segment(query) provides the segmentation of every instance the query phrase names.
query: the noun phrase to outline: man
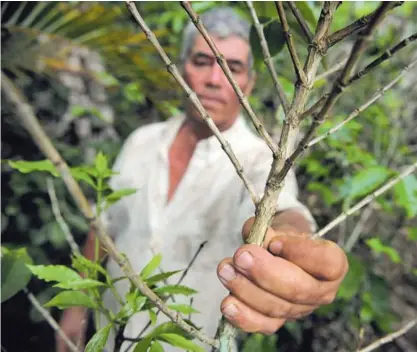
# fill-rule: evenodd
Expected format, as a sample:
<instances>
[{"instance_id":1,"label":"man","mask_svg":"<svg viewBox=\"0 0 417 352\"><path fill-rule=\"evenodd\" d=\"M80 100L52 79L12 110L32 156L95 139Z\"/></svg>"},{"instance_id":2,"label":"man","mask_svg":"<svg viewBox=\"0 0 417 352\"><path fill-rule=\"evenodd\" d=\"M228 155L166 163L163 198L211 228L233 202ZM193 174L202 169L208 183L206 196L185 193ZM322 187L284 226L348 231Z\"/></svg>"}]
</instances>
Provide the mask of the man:
<instances>
[{"instance_id":1,"label":"man","mask_svg":"<svg viewBox=\"0 0 417 352\"><path fill-rule=\"evenodd\" d=\"M135 194L124 199L111 208L108 214L109 230L119 250L127 256L138 273L155 253L163 253L161 269L165 271L184 269L202 243L208 241L182 283L197 290L193 305L201 313L193 315L193 321L210 335L214 336L221 313L234 325L246 331L271 334L278 330L286 321L307 315L320 305L331 303L348 268L345 255L339 247L329 241L308 239L314 228L314 221L308 211L297 199L297 188L294 172L288 175L277 205L277 212L262 248L254 245L243 245L239 231L246 238L253 222L254 206L246 190L220 145L190 102L185 101L185 113L164 122L145 126L133 132L124 145L113 168L120 173L110 181L113 189L132 187L138 189ZM263 141L253 134L241 115L238 98L205 41L191 23L185 30L182 55L182 68L184 77L231 146L261 196L271 162L271 153ZM250 26L229 8L219 8L205 13L202 20L218 48L224 55L237 83L246 96L250 95L255 79L252 70L252 56L248 40ZM75 308L65 312L61 322L62 329L74 339L81 334L80 322L85 316L85 310ZM140 314L132 318L125 330L125 336L136 337L148 320L146 315ZM104 305L116 312L119 306L110 292L105 295ZM85 256L93 258L94 235L90 234L85 247ZM116 278L122 273L116 264L110 260L108 267L110 274ZM128 281L119 281L118 289L122 295L129 289ZM109 352L113 349L114 336L110 336L108 346ZM58 352L65 351L64 343L58 339ZM189 299L178 298L176 303L189 303ZM130 344L124 343L122 351ZM169 282L176 283L176 277Z\"/></svg>"}]
</instances>

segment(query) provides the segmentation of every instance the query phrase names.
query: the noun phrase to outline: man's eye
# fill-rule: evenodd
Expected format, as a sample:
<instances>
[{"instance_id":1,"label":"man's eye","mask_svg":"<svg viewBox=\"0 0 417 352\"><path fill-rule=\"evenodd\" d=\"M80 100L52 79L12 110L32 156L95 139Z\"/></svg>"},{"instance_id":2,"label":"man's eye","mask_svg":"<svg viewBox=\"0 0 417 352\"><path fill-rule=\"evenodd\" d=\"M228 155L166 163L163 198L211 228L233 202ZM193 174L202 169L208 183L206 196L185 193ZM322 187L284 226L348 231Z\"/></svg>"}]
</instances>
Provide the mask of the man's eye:
<instances>
[{"instance_id":1,"label":"man's eye","mask_svg":"<svg viewBox=\"0 0 417 352\"><path fill-rule=\"evenodd\" d=\"M194 60L193 63L196 66L200 66L198 67L205 66L209 65L209 62L206 60Z\"/></svg>"},{"instance_id":2,"label":"man's eye","mask_svg":"<svg viewBox=\"0 0 417 352\"><path fill-rule=\"evenodd\" d=\"M229 67L232 73L234 73L238 74L243 72L243 68L241 66L237 65L229 65Z\"/></svg>"}]
</instances>

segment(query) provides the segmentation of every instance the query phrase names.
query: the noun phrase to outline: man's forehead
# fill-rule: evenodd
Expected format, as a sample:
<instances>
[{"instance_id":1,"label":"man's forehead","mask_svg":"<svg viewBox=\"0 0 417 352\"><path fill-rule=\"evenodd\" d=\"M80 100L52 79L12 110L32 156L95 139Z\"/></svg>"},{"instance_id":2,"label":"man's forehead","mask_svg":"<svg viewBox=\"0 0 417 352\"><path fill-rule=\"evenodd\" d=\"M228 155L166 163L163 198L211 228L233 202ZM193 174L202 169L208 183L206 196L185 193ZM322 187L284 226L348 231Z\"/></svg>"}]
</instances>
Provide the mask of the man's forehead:
<instances>
[{"instance_id":1,"label":"man's forehead","mask_svg":"<svg viewBox=\"0 0 417 352\"><path fill-rule=\"evenodd\" d=\"M249 52L250 48L248 43L243 39L237 36L231 36L224 38L214 36L210 36L218 49L224 56L226 60L238 60L244 63L248 63ZM214 57L213 53L209 46L200 33L196 38L193 46L191 52L193 54L198 53L202 53L208 56Z\"/></svg>"}]
</instances>

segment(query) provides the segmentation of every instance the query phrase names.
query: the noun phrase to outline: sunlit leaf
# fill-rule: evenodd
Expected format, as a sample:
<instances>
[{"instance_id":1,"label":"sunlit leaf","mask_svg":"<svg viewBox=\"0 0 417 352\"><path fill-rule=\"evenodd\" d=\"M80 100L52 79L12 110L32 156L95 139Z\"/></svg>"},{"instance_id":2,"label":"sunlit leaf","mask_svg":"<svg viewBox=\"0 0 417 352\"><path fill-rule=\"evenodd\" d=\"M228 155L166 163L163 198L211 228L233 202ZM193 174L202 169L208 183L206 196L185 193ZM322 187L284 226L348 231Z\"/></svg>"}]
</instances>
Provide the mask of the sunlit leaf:
<instances>
[{"instance_id":1,"label":"sunlit leaf","mask_svg":"<svg viewBox=\"0 0 417 352\"><path fill-rule=\"evenodd\" d=\"M150 345L152 341L152 338L145 338L141 340L141 341L137 343L133 351L134 352L147 352Z\"/></svg>"},{"instance_id":2,"label":"sunlit leaf","mask_svg":"<svg viewBox=\"0 0 417 352\"><path fill-rule=\"evenodd\" d=\"M8 164L13 168L17 170L22 173L28 173L37 171L41 171L48 172L54 176L57 177L60 176L55 167L50 160L34 161L22 161L24 160L16 161L8 160Z\"/></svg>"},{"instance_id":3,"label":"sunlit leaf","mask_svg":"<svg viewBox=\"0 0 417 352\"><path fill-rule=\"evenodd\" d=\"M148 278L159 266L162 260L162 254L158 253L160 254L155 255L150 261L142 270L140 274L140 276L144 279Z\"/></svg>"},{"instance_id":4,"label":"sunlit leaf","mask_svg":"<svg viewBox=\"0 0 417 352\"><path fill-rule=\"evenodd\" d=\"M365 241L368 246L376 253L381 253L385 254L389 257L392 262L397 263L395 264L401 263L401 258L397 251L397 250L390 246L383 244L379 238L375 237L368 239Z\"/></svg>"},{"instance_id":5,"label":"sunlit leaf","mask_svg":"<svg viewBox=\"0 0 417 352\"><path fill-rule=\"evenodd\" d=\"M179 347L184 349L188 351L199 352L205 352L204 348L185 338L183 336L170 333L164 333L166 334L159 335L158 338L167 342L173 346Z\"/></svg>"},{"instance_id":6,"label":"sunlit leaf","mask_svg":"<svg viewBox=\"0 0 417 352\"><path fill-rule=\"evenodd\" d=\"M105 346L107 342L108 336L113 325L112 323L97 331L92 337L89 341L85 348L85 352L96 352L103 351Z\"/></svg>"},{"instance_id":7,"label":"sunlit leaf","mask_svg":"<svg viewBox=\"0 0 417 352\"><path fill-rule=\"evenodd\" d=\"M79 306L83 306L89 308L97 308L97 307L93 300L86 294L80 291L65 291L60 293L47 303L46 302L45 307L51 307L55 306L61 309L65 309L70 307Z\"/></svg>"},{"instance_id":8,"label":"sunlit leaf","mask_svg":"<svg viewBox=\"0 0 417 352\"><path fill-rule=\"evenodd\" d=\"M148 286L151 286L161 281L165 280L170 277L184 270L177 270L175 271L166 272L154 275L150 277L149 277L145 280Z\"/></svg>"},{"instance_id":9,"label":"sunlit leaf","mask_svg":"<svg viewBox=\"0 0 417 352\"><path fill-rule=\"evenodd\" d=\"M164 352L163 346L162 346L160 342L156 341L154 341L151 347L149 352Z\"/></svg>"},{"instance_id":10,"label":"sunlit leaf","mask_svg":"<svg viewBox=\"0 0 417 352\"><path fill-rule=\"evenodd\" d=\"M167 286L160 287L155 289L154 292L160 294L179 294L187 296L192 295L197 293L199 292L195 290L185 286L179 285L165 285Z\"/></svg>"},{"instance_id":11,"label":"sunlit leaf","mask_svg":"<svg viewBox=\"0 0 417 352\"><path fill-rule=\"evenodd\" d=\"M175 311L180 312L178 313L186 314L199 313L199 311L188 305L184 304L170 304L172 305L168 305L168 307Z\"/></svg>"},{"instance_id":12,"label":"sunlit leaf","mask_svg":"<svg viewBox=\"0 0 417 352\"><path fill-rule=\"evenodd\" d=\"M106 155L101 152L99 152L96 156L94 163L96 169L99 175L101 175L106 171L108 170L108 159Z\"/></svg>"},{"instance_id":13,"label":"sunlit leaf","mask_svg":"<svg viewBox=\"0 0 417 352\"><path fill-rule=\"evenodd\" d=\"M73 270L65 266L61 265L47 265L49 266L41 265L28 265L28 267L35 276L48 282L52 281L56 281L61 283L65 283L73 281L81 281L81 276Z\"/></svg>"},{"instance_id":14,"label":"sunlit leaf","mask_svg":"<svg viewBox=\"0 0 417 352\"><path fill-rule=\"evenodd\" d=\"M13 296L27 285L31 277L31 273L26 265L32 263L32 260L27 253L27 248L11 249L1 246L1 302L4 302Z\"/></svg>"},{"instance_id":15,"label":"sunlit leaf","mask_svg":"<svg viewBox=\"0 0 417 352\"><path fill-rule=\"evenodd\" d=\"M137 192L137 189L133 188L125 188L127 189L123 189L112 192L112 193L105 197L107 204L108 205L114 204L122 198L133 194Z\"/></svg>"},{"instance_id":16,"label":"sunlit leaf","mask_svg":"<svg viewBox=\"0 0 417 352\"><path fill-rule=\"evenodd\" d=\"M54 287L65 289L75 290L93 288L104 286L105 286L105 284L99 281L91 279L80 279L82 280L74 281L64 282L54 285Z\"/></svg>"}]
</instances>

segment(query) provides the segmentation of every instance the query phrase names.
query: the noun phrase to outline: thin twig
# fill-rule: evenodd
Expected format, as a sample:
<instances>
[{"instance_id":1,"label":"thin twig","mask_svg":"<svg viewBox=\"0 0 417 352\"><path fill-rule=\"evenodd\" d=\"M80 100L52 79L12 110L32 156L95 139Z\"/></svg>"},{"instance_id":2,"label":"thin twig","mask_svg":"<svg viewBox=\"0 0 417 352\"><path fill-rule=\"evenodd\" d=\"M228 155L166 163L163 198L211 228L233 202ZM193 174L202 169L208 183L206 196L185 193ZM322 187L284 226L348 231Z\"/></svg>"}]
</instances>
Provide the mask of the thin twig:
<instances>
[{"instance_id":1,"label":"thin twig","mask_svg":"<svg viewBox=\"0 0 417 352\"><path fill-rule=\"evenodd\" d=\"M79 208L90 224L95 229L100 240L110 257L118 264L125 275L129 278L133 285L169 318L180 327L194 337L211 346L218 346L219 342L210 338L184 321L179 313L167 307L161 298L156 295L136 273L126 256L118 251L101 221L95 215L89 203L76 180L73 177L68 166L54 146L46 134L36 117L31 107L25 98L17 89L11 81L2 72L1 79L1 89L14 106L23 126L31 136L39 148L55 166L67 186L70 193L76 202Z\"/></svg>"},{"instance_id":2,"label":"thin twig","mask_svg":"<svg viewBox=\"0 0 417 352\"><path fill-rule=\"evenodd\" d=\"M322 107L329 95L330 94L325 94L315 103L309 108L300 115L299 118L300 121L304 120L305 118L311 115L316 112L316 111Z\"/></svg>"},{"instance_id":3,"label":"thin twig","mask_svg":"<svg viewBox=\"0 0 417 352\"><path fill-rule=\"evenodd\" d=\"M202 105L196 94L190 88L181 75L176 66L172 63L155 36L146 24L135 5L133 1L126 1L126 5L144 33L146 34L147 38L155 48L165 64L168 71L174 78L185 92L187 97L191 102L200 114L210 129L219 141L223 149L229 158L235 168L237 173L242 180L249 193L254 204L258 203L258 197L252 182L245 176L243 168L237 158L230 146L229 142L224 138L212 119Z\"/></svg>"},{"instance_id":4,"label":"thin twig","mask_svg":"<svg viewBox=\"0 0 417 352\"><path fill-rule=\"evenodd\" d=\"M324 134L315 138L308 143L306 149L310 147L321 141L333 133L334 133L342 127L347 123L356 117L367 108L381 97L382 97L385 92L391 88L397 83L398 83L404 74L417 63L417 59L415 59L401 71L399 75L385 86L378 91L380 92L375 95L369 100L358 108L357 108L345 119L337 125L333 127L328 131Z\"/></svg>"},{"instance_id":5,"label":"thin twig","mask_svg":"<svg viewBox=\"0 0 417 352\"><path fill-rule=\"evenodd\" d=\"M319 231L313 235L313 238L317 238L321 237L336 226L343 221L349 216L378 197L380 195L392 187L397 183L403 179L417 169L417 161L415 163L409 166L402 172L384 185L371 194L366 197L355 205L350 208L341 214Z\"/></svg>"},{"instance_id":6,"label":"thin twig","mask_svg":"<svg viewBox=\"0 0 417 352\"><path fill-rule=\"evenodd\" d=\"M269 71L271 76L279 98L283 107L285 115L287 114L289 107L289 103L283 88L280 83L275 68L273 64L267 42L263 31L263 27L259 20L259 19L253 6L252 1L247 1L247 5L253 20L255 28L260 39L260 42L264 58L264 61Z\"/></svg>"},{"instance_id":7,"label":"thin twig","mask_svg":"<svg viewBox=\"0 0 417 352\"><path fill-rule=\"evenodd\" d=\"M80 351L69 338L60 327L59 325L49 312L45 309L44 309L40 303L32 293L26 288L22 289L31 303L38 312L39 312L52 328L55 332L59 334L59 335L66 344L71 351L76 352Z\"/></svg>"},{"instance_id":8,"label":"thin twig","mask_svg":"<svg viewBox=\"0 0 417 352\"><path fill-rule=\"evenodd\" d=\"M347 62L347 59L341 61L340 62L335 64L333 67L326 71L316 76L315 81L315 83L320 80L325 78L330 75L342 69Z\"/></svg>"},{"instance_id":9,"label":"thin twig","mask_svg":"<svg viewBox=\"0 0 417 352\"><path fill-rule=\"evenodd\" d=\"M417 319L414 319L405 325L404 327L393 333L389 334L382 338L377 340L370 345L364 348L359 350L358 352L368 352L372 351L381 346L388 343L401 336L408 332L408 331L416 325L417 321Z\"/></svg>"},{"instance_id":10,"label":"thin twig","mask_svg":"<svg viewBox=\"0 0 417 352\"><path fill-rule=\"evenodd\" d=\"M329 48L351 35L356 33L368 25L368 24L375 14L376 14L377 10L369 14L362 17L346 27L342 29L335 32L328 37L328 46ZM393 8L402 5L402 1L398 1L393 4Z\"/></svg>"},{"instance_id":11,"label":"thin twig","mask_svg":"<svg viewBox=\"0 0 417 352\"><path fill-rule=\"evenodd\" d=\"M378 58L373 61L362 70L356 74L348 80L345 86L347 86L351 84L376 67L386 60L390 58L397 52L409 45L412 42L417 39L417 33L416 33L406 38L392 48L387 50L381 55Z\"/></svg>"},{"instance_id":12,"label":"thin twig","mask_svg":"<svg viewBox=\"0 0 417 352\"><path fill-rule=\"evenodd\" d=\"M313 35L307 23L303 17L299 10L296 6L292 1L288 1L287 3L289 6L295 17L300 25L301 28L309 44L311 43L313 39Z\"/></svg>"},{"instance_id":13,"label":"thin twig","mask_svg":"<svg viewBox=\"0 0 417 352\"><path fill-rule=\"evenodd\" d=\"M280 20L283 30L283 31L290 54L293 63L294 69L299 81L304 85L307 85L307 79L304 72L299 59L297 53L290 29L288 24L282 2L277 0L275 3Z\"/></svg>"},{"instance_id":14,"label":"thin twig","mask_svg":"<svg viewBox=\"0 0 417 352\"><path fill-rule=\"evenodd\" d=\"M199 16L193 9L189 2L182 1L181 4L184 9L209 46L216 58L219 65L222 69L238 97L241 104L250 118L257 132L264 140L274 155L278 153L276 144L266 130L264 126L255 113L243 93L241 89L234 79L226 60L220 52L203 24Z\"/></svg>"},{"instance_id":15,"label":"thin twig","mask_svg":"<svg viewBox=\"0 0 417 352\"><path fill-rule=\"evenodd\" d=\"M372 202L362 213L359 220L354 228L351 233L351 234L343 247L346 252L350 252L354 245L357 243L358 239L362 233L365 225L366 223L369 219L372 214L373 211L372 206Z\"/></svg>"},{"instance_id":16,"label":"thin twig","mask_svg":"<svg viewBox=\"0 0 417 352\"><path fill-rule=\"evenodd\" d=\"M63 232L72 252L77 254L81 254L79 247L76 242L67 224L63 218L59 207L59 203L56 194L52 179L49 176L47 179L47 188L48 192L51 202L53 212L56 219L60 227Z\"/></svg>"}]
</instances>

